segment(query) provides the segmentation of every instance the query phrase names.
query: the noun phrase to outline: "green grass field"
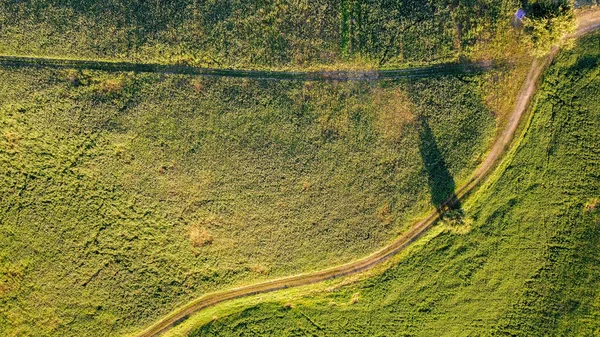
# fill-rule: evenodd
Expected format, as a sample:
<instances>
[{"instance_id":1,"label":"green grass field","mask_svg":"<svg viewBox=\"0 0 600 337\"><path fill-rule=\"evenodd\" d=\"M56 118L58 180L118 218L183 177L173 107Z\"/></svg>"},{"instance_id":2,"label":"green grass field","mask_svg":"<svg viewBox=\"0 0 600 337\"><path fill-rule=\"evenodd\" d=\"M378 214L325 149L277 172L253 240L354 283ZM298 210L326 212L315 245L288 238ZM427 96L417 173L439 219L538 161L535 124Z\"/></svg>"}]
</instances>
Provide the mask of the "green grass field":
<instances>
[{"instance_id":1,"label":"green grass field","mask_svg":"<svg viewBox=\"0 0 600 337\"><path fill-rule=\"evenodd\" d=\"M307 297L300 297L292 291L271 295L261 295L262 302L196 327L191 336L339 336L470 336L474 335L521 336L594 336L600 334L600 184L600 103L597 98L600 93L600 34L583 39L573 50L561 53L546 75L535 102L533 115L521 141L487 183L463 204L463 217L443 221L433 231L439 234L416 246L393 267L379 275L351 285L332 287ZM219 316L218 306L213 312ZM277 301L268 300L276 295Z\"/></svg>"},{"instance_id":2,"label":"green grass field","mask_svg":"<svg viewBox=\"0 0 600 337\"><path fill-rule=\"evenodd\" d=\"M510 19L521 3L514 0L384 0L284 1L210 0L141 1L105 0L0 0L0 54L52 58L103 60L257 70L385 69L468 61L490 61L494 68L478 74L447 73L430 77L361 81L284 81L153 73L113 72L33 66L0 65L0 336L121 336L140 331L179 306L206 293L325 268L361 258L389 243L435 207L439 208L468 179L506 123L531 62L532 38ZM509 334L552 335L600 333L600 306L598 262L599 180L597 80L599 35L561 56L546 78L524 141L489 182L417 245L409 247L390 269L370 271L369 278L329 281L311 287L309 297L303 288L263 295L263 304L250 297L212 308L185 322L194 336L233 335L410 335ZM546 8L570 25L571 10L557 10L558 1L533 0L524 7L544 19ZM538 32L544 38L559 37L564 31L549 25Z\"/></svg>"},{"instance_id":3,"label":"green grass field","mask_svg":"<svg viewBox=\"0 0 600 337\"><path fill-rule=\"evenodd\" d=\"M372 252L405 230L412 220L447 198L481 160L496 129L496 118L480 93L502 73L496 72L469 77L444 77L368 82L320 82L264 81L179 76L22 68L0 70L0 167L4 173L0 179L0 335L83 336L115 335L143 327L180 304L209 291L260 280L328 267Z\"/></svg>"},{"instance_id":4,"label":"green grass field","mask_svg":"<svg viewBox=\"0 0 600 337\"><path fill-rule=\"evenodd\" d=\"M515 0L485 1L408 0L404 1L362 0L276 1L219 1L177 0L171 1L77 0L29 0L25 1L0 1L0 54L97 59L128 60L144 62L177 63L223 68L300 69L375 67L402 67L412 64L440 63L471 57L476 49L510 28L510 18L519 5Z\"/></svg>"}]
</instances>

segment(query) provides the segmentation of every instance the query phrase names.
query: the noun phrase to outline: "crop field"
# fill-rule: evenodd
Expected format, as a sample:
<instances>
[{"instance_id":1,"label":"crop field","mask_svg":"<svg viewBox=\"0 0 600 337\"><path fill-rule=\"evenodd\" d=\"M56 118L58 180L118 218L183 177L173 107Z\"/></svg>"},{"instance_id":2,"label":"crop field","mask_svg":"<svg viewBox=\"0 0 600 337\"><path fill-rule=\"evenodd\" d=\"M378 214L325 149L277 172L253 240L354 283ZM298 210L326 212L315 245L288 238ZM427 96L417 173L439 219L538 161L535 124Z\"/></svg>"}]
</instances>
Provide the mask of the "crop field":
<instances>
[{"instance_id":1,"label":"crop field","mask_svg":"<svg viewBox=\"0 0 600 337\"><path fill-rule=\"evenodd\" d=\"M474 76L440 76L432 78L349 82L266 81L157 74L144 74L26 68L0 70L0 250L0 336L83 336L117 335L140 328L183 303L207 292L274 277L323 268L369 254L403 231L414 218L443 202L480 162L496 129L497 118L482 93L502 73L498 71Z\"/></svg>"},{"instance_id":2,"label":"crop field","mask_svg":"<svg viewBox=\"0 0 600 337\"><path fill-rule=\"evenodd\" d=\"M163 1L121 0L33 0L19 1L1 0L0 5L0 55L26 55L46 57L123 60L143 62L173 63L220 68L293 69L403 67L412 64L423 64L455 61L473 56L478 47L491 41L503 31L510 30L510 19L518 2L514 0L476 1L417 0L395 1L374 0L260 1L251 0L219 1L177 0Z\"/></svg>"},{"instance_id":3,"label":"crop field","mask_svg":"<svg viewBox=\"0 0 600 337\"><path fill-rule=\"evenodd\" d=\"M437 235L416 246L394 266L376 277L332 289L324 287L319 293L306 297L278 294L278 300L269 301L269 295L261 295L263 301L224 317L215 317L196 327L191 336L338 336L428 336L437 335L560 336L594 336L600 333L600 154L600 103L597 98L600 93L600 34L582 39L572 50L562 52L547 72L537 96L530 121L526 124L519 146L511 152L491 178L462 205L462 211L446 217L436 228Z\"/></svg>"}]
</instances>

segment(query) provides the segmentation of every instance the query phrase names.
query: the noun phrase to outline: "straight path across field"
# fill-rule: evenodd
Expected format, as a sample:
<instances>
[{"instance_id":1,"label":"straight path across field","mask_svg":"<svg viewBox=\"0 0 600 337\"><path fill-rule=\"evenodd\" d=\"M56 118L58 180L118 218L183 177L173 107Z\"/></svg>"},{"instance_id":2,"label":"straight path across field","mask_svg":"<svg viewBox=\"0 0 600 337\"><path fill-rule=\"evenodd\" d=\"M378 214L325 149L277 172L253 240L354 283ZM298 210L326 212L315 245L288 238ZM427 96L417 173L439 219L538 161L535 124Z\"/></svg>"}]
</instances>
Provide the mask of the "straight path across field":
<instances>
[{"instance_id":1,"label":"straight path across field","mask_svg":"<svg viewBox=\"0 0 600 337\"><path fill-rule=\"evenodd\" d=\"M491 63L482 62L468 63L452 63L402 69L384 70L359 70L337 71L294 72L278 71L246 70L208 68L204 68L182 65L171 65L144 63L120 62L50 58L44 58L4 55L0 55L0 67L9 67L13 68L30 67L64 69L84 69L114 72L132 72L171 74L180 74L201 76L243 78L267 80L304 80L317 81L338 80L342 81L363 80L373 80L384 79L425 77L457 74L455 75L476 74L489 70L493 67Z\"/></svg>"}]
</instances>

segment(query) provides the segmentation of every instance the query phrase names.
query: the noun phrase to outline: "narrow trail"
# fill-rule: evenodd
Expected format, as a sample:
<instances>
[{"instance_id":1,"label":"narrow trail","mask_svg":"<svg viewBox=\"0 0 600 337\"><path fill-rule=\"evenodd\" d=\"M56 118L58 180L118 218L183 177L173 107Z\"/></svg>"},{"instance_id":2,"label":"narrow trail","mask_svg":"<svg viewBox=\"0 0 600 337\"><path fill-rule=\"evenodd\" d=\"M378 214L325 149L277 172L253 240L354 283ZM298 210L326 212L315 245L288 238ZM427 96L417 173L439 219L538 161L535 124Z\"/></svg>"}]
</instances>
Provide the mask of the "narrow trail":
<instances>
[{"instance_id":1,"label":"narrow trail","mask_svg":"<svg viewBox=\"0 0 600 337\"><path fill-rule=\"evenodd\" d=\"M149 337L158 335L186 319L195 312L228 300L293 287L312 284L330 279L361 272L385 261L399 252L412 242L420 237L440 218L440 214L434 210L423 220L417 223L390 244L370 255L361 259L342 265L315 272L287 277L209 294L201 297L177 309L137 335L139 337ZM461 199L476 187L491 171L508 148L536 90L536 86L544 69L550 64L559 49L553 49L549 56L533 61L513 111L505 128L492 147L487 157L473 174L471 179L456 191L456 198ZM600 28L600 12L596 11L590 14L586 13L578 18L579 25L575 33L567 38L576 38ZM457 200L446 200L445 206Z\"/></svg>"},{"instance_id":2,"label":"narrow trail","mask_svg":"<svg viewBox=\"0 0 600 337\"><path fill-rule=\"evenodd\" d=\"M4 55L0 55L0 67L11 68L22 68L27 67L34 68L79 69L98 70L112 72L129 72L194 75L198 76L217 77L246 78L264 80L291 80L330 81L335 80L342 81L392 79L400 78L432 77L430 76L477 74L492 69L494 65L485 62L469 63L450 63L431 66L388 70L323 71L305 72L271 71L204 68L181 65L170 65L147 63L119 62L32 57Z\"/></svg>"}]
</instances>

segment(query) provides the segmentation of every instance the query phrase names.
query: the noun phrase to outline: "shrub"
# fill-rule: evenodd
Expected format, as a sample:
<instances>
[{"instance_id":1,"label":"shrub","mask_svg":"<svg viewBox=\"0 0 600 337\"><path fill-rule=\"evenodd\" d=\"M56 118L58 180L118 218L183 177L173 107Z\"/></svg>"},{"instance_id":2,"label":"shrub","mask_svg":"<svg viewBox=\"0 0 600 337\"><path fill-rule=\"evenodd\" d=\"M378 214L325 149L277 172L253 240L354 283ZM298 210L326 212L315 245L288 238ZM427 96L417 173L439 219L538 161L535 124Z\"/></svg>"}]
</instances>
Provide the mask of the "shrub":
<instances>
[{"instance_id":1,"label":"shrub","mask_svg":"<svg viewBox=\"0 0 600 337\"><path fill-rule=\"evenodd\" d=\"M533 56L540 57L545 55L550 51L553 46L559 46L564 36L574 31L575 27L575 17L573 11L573 7L570 2L564 1L548 1L539 1L535 2L530 5L529 16L524 19L523 22L526 35L533 47L531 51Z\"/></svg>"}]
</instances>

